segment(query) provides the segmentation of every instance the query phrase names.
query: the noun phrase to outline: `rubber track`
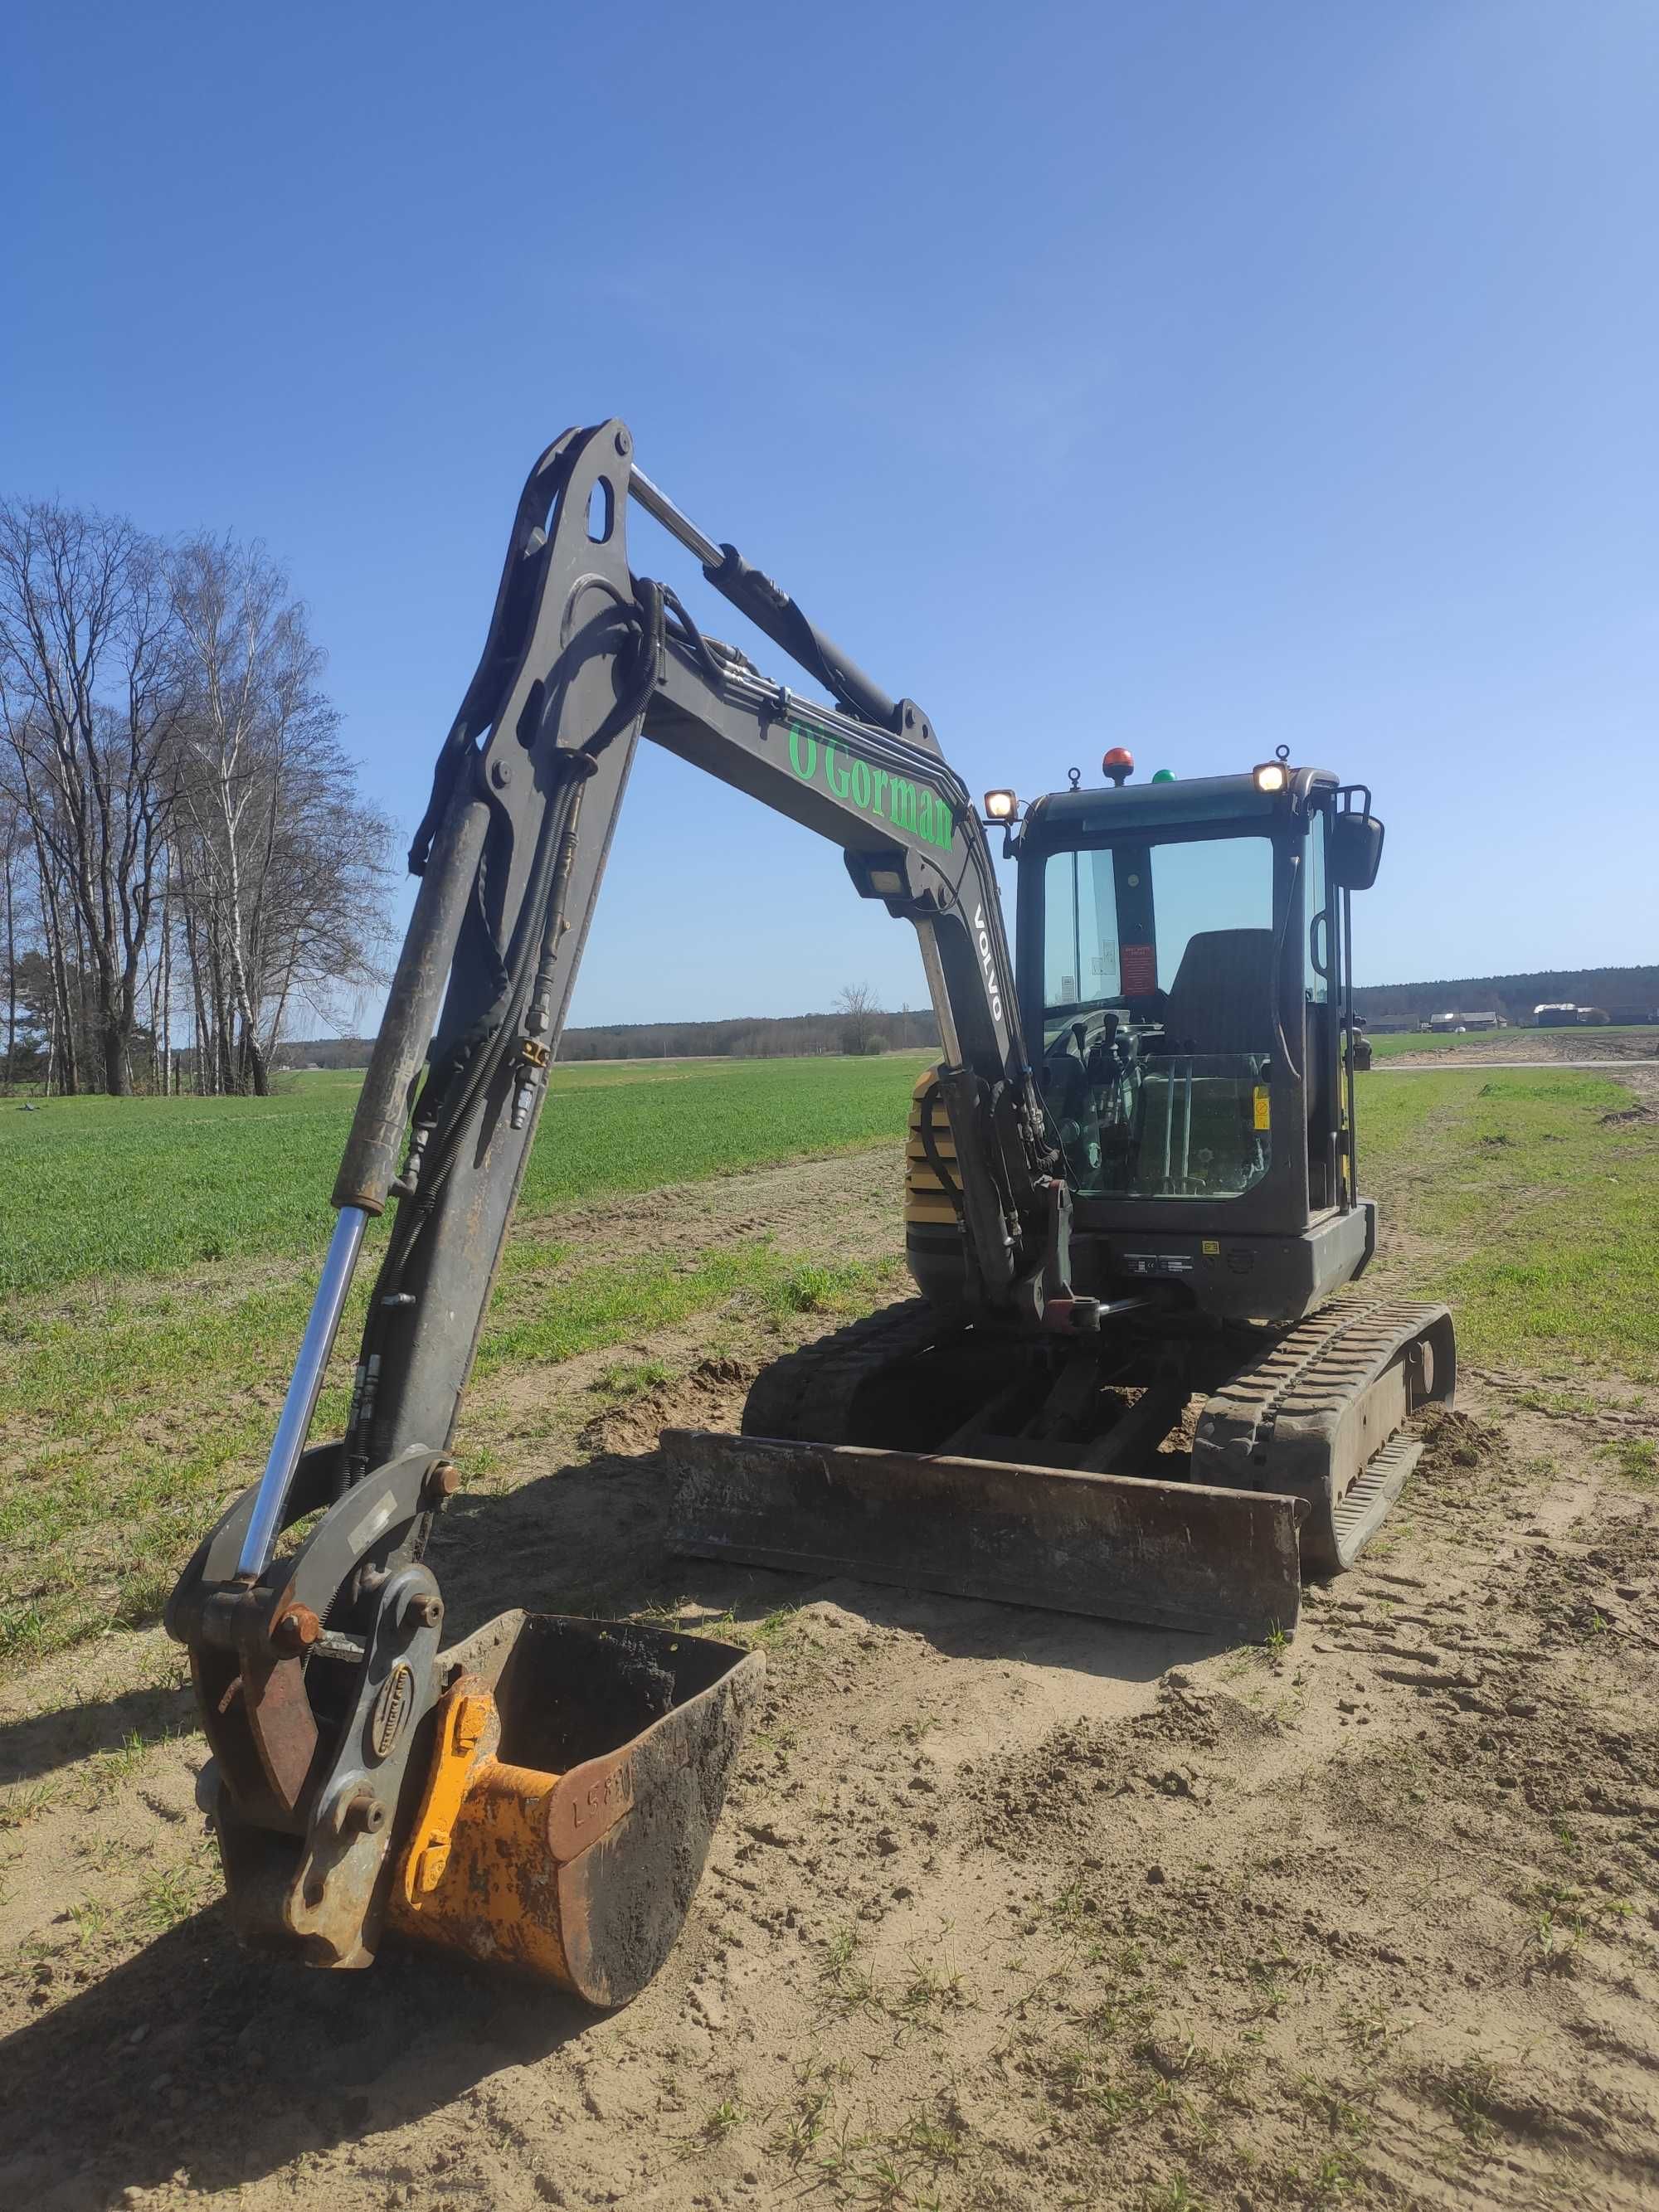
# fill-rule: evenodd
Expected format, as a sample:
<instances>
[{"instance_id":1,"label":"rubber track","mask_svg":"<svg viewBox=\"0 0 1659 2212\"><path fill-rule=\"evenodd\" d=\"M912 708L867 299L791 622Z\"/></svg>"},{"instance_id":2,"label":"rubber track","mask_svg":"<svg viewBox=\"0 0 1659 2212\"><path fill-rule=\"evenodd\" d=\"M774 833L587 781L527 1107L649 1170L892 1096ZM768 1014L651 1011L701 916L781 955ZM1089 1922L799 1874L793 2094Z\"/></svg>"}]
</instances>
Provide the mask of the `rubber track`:
<instances>
[{"instance_id":1,"label":"rubber track","mask_svg":"<svg viewBox=\"0 0 1659 2212\"><path fill-rule=\"evenodd\" d=\"M1407 1343L1441 1309L1415 1301L1343 1299L1289 1330L1271 1350L1211 1396L1205 1408L1206 1419L1228 1423L1235 1437L1247 1422L1252 1434L1251 1465L1263 1468L1270 1462L1273 1432L1281 1413L1306 1418L1327 1410L1339 1410L1360 1377L1368 1380L1382 1370L1376 1364L1379 1349L1396 1350Z\"/></svg>"},{"instance_id":2,"label":"rubber track","mask_svg":"<svg viewBox=\"0 0 1659 2212\"><path fill-rule=\"evenodd\" d=\"M858 1391L880 1370L916 1355L960 1325L922 1298L897 1303L783 1357L763 1370L750 1388L741 1422L744 1435L835 1445L848 1441L846 1431Z\"/></svg>"},{"instance_id":3,"label":"rubber track","mask_svg":"<svg viewBox=\"0 0 1659 2212\"><path fill-rule=\"evenodd\" d=\"M1407 1299L1345 1297L1286 1332L1270 1349L1206 1401L1195 1440L1194 1474L1197 1480L1265 1490L1293 1491L1311 1497L1318 1517L1329 1521L1337 1506L1328 1460L1318 1481L1312 1480L1309 1443L1319 1429L1334 1430L1346 1411L1407 1346L1446 1317L1443 1306ZM1279 1422L1293 1426L1293 1451L1274 1451ZM1322 1540L1311 1527L1304 1532L1304 1547L1311 1535L1316 1552L1334 1543L1338 1531L1334 1524ZM1351 1488L1364 1480L1362 1469Z\"/></svg>"},{"instance_id":4,"label":"rubber track","mask_svg":"<svg viewBox=\"0 0 1659 2212\"><path fill-rule=\"evenodd\" d=\"M1333 1521L1339 1545L1375 1526L1423 1454L1422 1442L1401 1431L1395 1434L1372 1458L1334 1509Z\"/></svg>"}]
</instances>

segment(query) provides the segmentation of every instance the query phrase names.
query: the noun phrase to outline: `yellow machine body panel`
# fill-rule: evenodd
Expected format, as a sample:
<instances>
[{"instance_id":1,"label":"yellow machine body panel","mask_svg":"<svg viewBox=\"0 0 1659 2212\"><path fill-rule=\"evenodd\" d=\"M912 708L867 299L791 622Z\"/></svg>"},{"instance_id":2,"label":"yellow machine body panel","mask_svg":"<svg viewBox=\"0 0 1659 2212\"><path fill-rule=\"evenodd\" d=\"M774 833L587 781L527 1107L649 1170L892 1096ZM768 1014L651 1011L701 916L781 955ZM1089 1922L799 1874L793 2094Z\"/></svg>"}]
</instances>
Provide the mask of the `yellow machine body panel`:
<instances>
[{"instance_id":1,"label":"yellow machine body panel","mask_svg":"<svg viewBox=\"0 0 1659 2212\"><path fill-rule=\"evenodd\" d=\"M956 1205L940 1182L929 1158L923 1136L923 1103L937 1085L936 1071L930 1067L919 1078L913 1090L907 1136L904 1194L904 1220L907 1228L915 1225L955 1227L959 1220ZM955 1146L942 1110L934 1108L932 1139L939 1158L948 1164L956 1162Z\"/></svg>"}]
</instances>

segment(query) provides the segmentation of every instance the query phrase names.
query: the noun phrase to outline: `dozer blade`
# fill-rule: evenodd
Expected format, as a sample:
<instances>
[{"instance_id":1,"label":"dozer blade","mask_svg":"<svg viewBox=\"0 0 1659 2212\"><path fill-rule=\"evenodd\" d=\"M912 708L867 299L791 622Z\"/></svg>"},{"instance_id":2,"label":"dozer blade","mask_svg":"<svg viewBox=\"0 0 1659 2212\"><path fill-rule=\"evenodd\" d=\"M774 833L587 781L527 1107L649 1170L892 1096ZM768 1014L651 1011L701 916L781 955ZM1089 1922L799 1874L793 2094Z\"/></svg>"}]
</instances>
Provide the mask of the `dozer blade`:
<instances>
[{"instance_id":1,"label":"dozer blade","mask_svg":"<svg viewBox=\"0 0 1659 2212\"><path fill-rule=\"evenodd\" d=\"M636 1996L668 1956L698 1884L746 1717L764 1673L762 1656L711 1640L612 1622L516 1613L504 1614L441 1658L448 1686L437 1707L430 1756L409 1842L393 1872L388 1923L405 1936L563 1986L597 2007L618 2007Z\"/></svg>"},{"instance_id":2,"label":"dozer blade","mask_svg":"<svg viewBox=\"0 0 1659 2212\"><path fill-rule=\"evenodd\" d=\"M789 1443L710 1431L666 1430L660 1441L671 1465L683 1478L669 1532L673 1549L689 1556L939 1591L951 1595L1253 1640L1295 1630L1300 1598L1297 1528L1307 1504L1285 1496L980 1460Z\"/></svg>"}]
</instances>

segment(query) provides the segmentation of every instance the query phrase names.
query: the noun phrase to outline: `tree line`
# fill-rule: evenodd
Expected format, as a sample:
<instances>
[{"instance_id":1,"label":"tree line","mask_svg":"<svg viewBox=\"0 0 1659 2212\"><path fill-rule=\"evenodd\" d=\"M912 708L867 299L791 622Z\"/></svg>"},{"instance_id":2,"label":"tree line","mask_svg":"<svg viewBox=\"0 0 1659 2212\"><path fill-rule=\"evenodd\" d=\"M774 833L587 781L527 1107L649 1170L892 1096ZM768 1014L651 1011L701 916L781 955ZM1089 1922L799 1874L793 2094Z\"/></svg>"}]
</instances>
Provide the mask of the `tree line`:
<instances>
[{"instance_id":1,"label":"tree line","mask_svg":"<svg viewBox=\"0 0 1659 2212\"><path fill-rule=\"evenodd\" d=\"M872 999L850 1018L843 1003L836 1012L782 1018L749 1017L720 1020L623 1024L566 1029L557 1054L560 1061L700 1057L793 1057L939 1048L938 1025L931 1010L880 1011ZM373 1041L366 1038L331 1038L286 1043L278 1048L277 1064L283 1068L357 1069L368 1066Z\"/></svg>"},{"instance_id":2,"label":"tree line","mask_svg":"<svg viewBox=\"0 0 1659 2212\"><path fill-rule=\"evenodd\" d=\"M1511 1026L1530 1024L1536 1005L1567 1001L1604 1007L1616 1021L1649 1022L1659 1012L1659 965L1649 964L1444 979L1410 984L1357 987L1354 993L1356 1009L1369 1018L1414 1023L1448 1010L1499 1012Z\"/></svg>"},{"instance_id":3,"label":"tree line","mask_svg":"<svg viewBox=\"0 0 1659 2212\"><path fill-rule=\"evenodd\" d=\"M932 1009L884 1011L866 986L850 986L839 995L835 1012L775 1018L749 1017L715 1021L620 1024L566 1030L557 1053L561 1061L707 1056L750 1058L878 1054L885 1051L937 1048L939 1029Z\"/></svg>"},{"instance_id":4,"label":"tree line","mask_svg":"<svg viewBox=\"0 0 1659 2212\"><path fill-rule=\"evenodd\" d=\"M325 659L284 573L259 544L204 534L165 542L125 519L47 501L0 500L0 961L3 961L3 1079L68 1093L192 1087L208 1093L267 1091L279 1039L303 1006L326 1021L337 995L380 981L392 823L360 793L323 681Z\"/></svg>"}]
</instances>

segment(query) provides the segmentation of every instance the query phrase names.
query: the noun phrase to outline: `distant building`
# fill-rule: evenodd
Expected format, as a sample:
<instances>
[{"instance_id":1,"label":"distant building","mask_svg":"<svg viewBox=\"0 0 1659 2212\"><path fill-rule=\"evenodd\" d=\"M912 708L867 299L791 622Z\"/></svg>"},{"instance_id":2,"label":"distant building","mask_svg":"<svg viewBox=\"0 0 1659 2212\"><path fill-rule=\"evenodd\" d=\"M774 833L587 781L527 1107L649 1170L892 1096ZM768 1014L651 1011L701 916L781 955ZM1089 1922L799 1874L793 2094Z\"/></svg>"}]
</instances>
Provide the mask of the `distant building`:
<instances>
[{"instance_id":1,"label":"distant building","mask_svg":"<svg viewBox=\"0 0 1659 2212\"><path fill-rule=\"evenodd\" d=\"M1534 1017L1539 1027L1600 1026L1628 1020L1641 1021L1650 1018L1623 1012L1612 1013L1601 1006L1577 1005L1572 1002L1542 1004L1534 1008Z\"/></svg>"},{"instance_id":2,"label":"distant building","mask_svg":"<svg viewBox=\"0 0 1659 2212\"><path fill-rule=\"evenodd\" d=\"M1504 1026L1503 1017L1498 1012L1491 1011L1474 1012L1450 1011L1431 1016L1421 1026L1429 1033L1460 1033L1480 1030L1494 1030Z\"/></svg>"}]
</instances>

